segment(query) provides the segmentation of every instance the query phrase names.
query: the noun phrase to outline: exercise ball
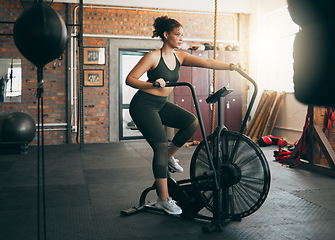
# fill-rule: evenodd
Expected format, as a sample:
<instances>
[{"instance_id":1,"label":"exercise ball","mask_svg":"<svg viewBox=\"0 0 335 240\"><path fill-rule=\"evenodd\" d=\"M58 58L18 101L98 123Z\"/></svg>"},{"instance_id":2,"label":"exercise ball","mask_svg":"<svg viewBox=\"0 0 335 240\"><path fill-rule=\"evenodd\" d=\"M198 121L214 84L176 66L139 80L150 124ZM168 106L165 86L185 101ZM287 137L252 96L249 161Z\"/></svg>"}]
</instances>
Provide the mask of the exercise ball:
<instances>
[{"instance_id":1,"label":"exercise ball","mask_svg":"<svg viewBox=\"0 0 335 240\"><path fill-rule=\"evenodd\" d=\"M0 129L2 129L2 134L1 134L4 142L25 142L30 143L33 139L35 136L36 132L36 128L34 120L28 114L21 112L15 112L8 114L2 121L2 123Z\"/></svg>"},{"instance_id":2,"label":"exercise ball","mask_svg":"<svg viewBox=\"0 0 335 240\"><path fill-rule=\"evenodd\" d=\"M38 67L42 67L60 56L63 52L65 48L67 40L67 31L66 26L63 20L56 11L52 9L49 5L42 1L39 1L31 7L25 10L16 20L13 31L14 41L18 49L22 55Z\"/></svg>"}]
</instances>

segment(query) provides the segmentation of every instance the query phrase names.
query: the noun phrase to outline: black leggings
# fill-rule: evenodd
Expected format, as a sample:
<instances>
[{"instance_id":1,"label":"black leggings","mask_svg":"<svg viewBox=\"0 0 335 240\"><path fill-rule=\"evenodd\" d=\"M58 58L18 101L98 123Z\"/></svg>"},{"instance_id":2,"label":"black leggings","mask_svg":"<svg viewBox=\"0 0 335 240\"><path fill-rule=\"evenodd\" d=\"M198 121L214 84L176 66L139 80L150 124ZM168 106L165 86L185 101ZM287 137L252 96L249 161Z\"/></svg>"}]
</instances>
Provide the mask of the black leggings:
<instances>
[{"instance_id":1,"label":"black leggings","mask_svg":"<svg viewBox=\"0 0 335 240\"><path fill-rule=\"evenodd\" d=\"M163 125L170 127L180 129L171 141L175 146L180 147L189 140L197 129L199 124L197 119L193 114L170 102L168 102L167 97L153 95L139 90L132 99L129 110L130 114L136 125L152 148L154 153L152 165L155 178L167 178L168 172L167 166L168 164L168 142L164 127Z\"/></svg>"}]
</instances>

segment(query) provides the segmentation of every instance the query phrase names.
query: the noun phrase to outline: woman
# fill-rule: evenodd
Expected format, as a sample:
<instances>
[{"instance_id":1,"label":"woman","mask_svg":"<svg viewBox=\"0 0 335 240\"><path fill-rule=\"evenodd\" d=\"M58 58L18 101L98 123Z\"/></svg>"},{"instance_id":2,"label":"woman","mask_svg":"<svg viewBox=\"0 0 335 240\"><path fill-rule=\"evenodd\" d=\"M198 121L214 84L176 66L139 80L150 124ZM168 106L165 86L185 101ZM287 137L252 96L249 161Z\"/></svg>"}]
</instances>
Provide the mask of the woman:
<instances>
[{"instance_id":1,"label":"woman","mask_svg":"<svg viewBox=\"0 0 335 240\"><path fill-rule=\"evenodd\" d=\"M173 157L180 147L184 145L187 140L191 138L197 129L199 124L197 118L191 113L183 109L168 101L167 99L173 88L165 86L167 82L173 83L179 80L179 69L181 65L223 70L235 70L239 65L228 64L223 62L197 57L185 52L176 52L174 51L182 45L183 27L179 22L166 16L155 18L154 25L153 37L160 37L163 43L162 48L146 54L131 71L126 78L126 84L139 90L133 98L130 104L130 114L136 125L152 148L154 153L152 165L159 196L155 207L160 208L171 214L181 214L182 210L169 196L167 183L168 167L173 171L178 172L182 172L183 168L178 164L178 160ZM179 129L168 148L168 142L163 125L170 127ZM145 82L138 79L147 71L148 80ZM153 87L156 83L161 87Z\"/></svg>"}]
</instances>

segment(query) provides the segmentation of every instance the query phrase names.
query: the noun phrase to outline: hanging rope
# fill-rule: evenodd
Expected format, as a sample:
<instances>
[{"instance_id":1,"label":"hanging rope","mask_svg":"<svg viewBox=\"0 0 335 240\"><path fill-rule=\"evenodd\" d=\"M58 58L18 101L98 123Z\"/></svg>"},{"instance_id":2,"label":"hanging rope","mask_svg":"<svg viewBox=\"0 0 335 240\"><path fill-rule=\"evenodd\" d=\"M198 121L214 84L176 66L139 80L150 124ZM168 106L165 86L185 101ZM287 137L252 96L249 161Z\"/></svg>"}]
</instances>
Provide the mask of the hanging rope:
<instances>
[{"instance_id":1,"label":"hanging rope","mask_svg":"<svg viewBox=\"0 0 335 240\"><path fill-rule=\"evenodd\" d=\"M215 0L215 4L214 21L214 60L216 60L217 50L217 0ZM211 125L211 133L215 132L214 131L215 125L215 104L212 104ZM213 92L217 91L216 90L216 70L213 70Z\"/></svg>"}]
</instances>

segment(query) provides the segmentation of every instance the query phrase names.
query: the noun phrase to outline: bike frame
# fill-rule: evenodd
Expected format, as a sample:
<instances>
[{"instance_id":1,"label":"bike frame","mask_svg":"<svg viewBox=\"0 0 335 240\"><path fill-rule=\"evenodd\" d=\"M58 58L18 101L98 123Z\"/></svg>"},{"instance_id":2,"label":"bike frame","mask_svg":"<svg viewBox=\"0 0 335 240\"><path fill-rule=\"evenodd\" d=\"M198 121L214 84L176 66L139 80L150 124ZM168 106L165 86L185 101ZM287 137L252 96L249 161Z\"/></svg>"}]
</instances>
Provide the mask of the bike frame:
<instances>
[{"instance_id":1,"label":"bike frame","mask_svg":"<svg viewBox=\"0 0 335 240\"><path fill-rule=\"evenodd\" d=\"M221 132L228 129L223 124L224 119L222 119L221 112L222 102L222 98L232 91L225 88L226 87L222 88L215 93L209 96L206 100L207 103L213 103L218 102L218 106L219 124L213 133L214 138L213 145L213 153L211 154L203 121L201 113L196 94L194 88L190 83L186 82L178 82L174 83L166 83L166 87L187 86L191 91L193 100L196 110L202 135L206 150L206 153L209 160L210 166L213 170L213 177L215 184L215 189L213 189L213 209L212 228L220 228L224 220L224 216L222 216L222 206L224 206L226 212L228 208L226 200L221 196L228 196L228 189L224 189L220 188L221 171L220 170L220 161L222 153L221 154L220 140ZM240 133L243 134L252 108L257 95L258 91L257 83L240 68L236 70L236 71L247 80L252 83L254 87L254 91L248 107L240 129ZM192 181L191 179L187 179L182 182L178 182L179 184ZM233 152L237 151L238 144L236 144ZM220 190L226 191L221 195ZM221 206L221 200L223 203Z\"/></svg>"},{"instance_id":2,"label":"bike frame","mask_svg":"<svg viewBox=\"0 0 335 240\"><path fill-rule=\"evenodd\" d=\"M229 189L227 188L222 188L220 184L221 178L221 168L222 166L221 161L222 155L220 143L220 137L222 132L228 129L223 125L223 120L221 115L222 109L222 98L232 91L224 87L208 97L206 100L207 103L212 104L218 102L219 124L212 135L214 136L213 143L213 153L211 152L208 141L200 109L194 88L189 82L179 82L175 83L166 83L166 87L186 86L190 89L194 103L205 147L211 170L203 173L203 175L190 179L180 180L176 182L172 179L172 184L182 191L193 191L193 185L188 183L199 180L211 178L214 180L213 193L213 216L211 217L205 216L198 213L196 217L202 219L211 220L210 226L206 227L204 231L209 232L213 230L221 230L223 225L228 222L228 217L223 215L222 209L223 210L228 213L228 205L227 198ZM121 214L126 216L146 209L150 209L156 211L162 211L155 207L154 203L145 204L146 195L151 191L156 189L155 183L143 191L140 197L139 207L135 207L122 211ZM248 107L242 124L240 129L240 133L243 134L245 127L256 97L258 90L256 82L240 69L235 70L254 85L254 91ZM231 157L232 158L238 147L238 143L236 143ZM159 87L159 83L154 83L154 87ZM232 161L229 158L227 162Z\"/></svg>"}]
</instances>

